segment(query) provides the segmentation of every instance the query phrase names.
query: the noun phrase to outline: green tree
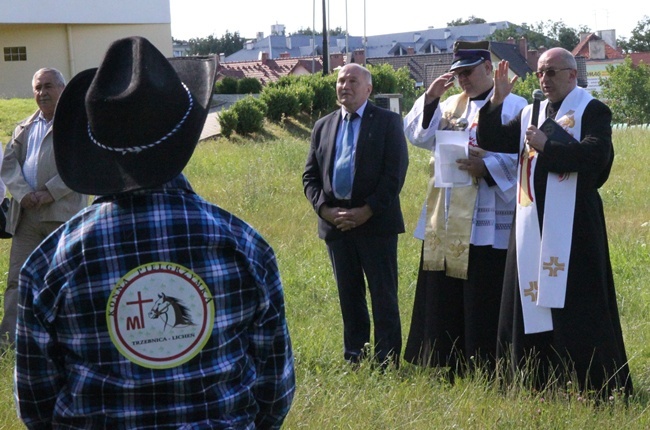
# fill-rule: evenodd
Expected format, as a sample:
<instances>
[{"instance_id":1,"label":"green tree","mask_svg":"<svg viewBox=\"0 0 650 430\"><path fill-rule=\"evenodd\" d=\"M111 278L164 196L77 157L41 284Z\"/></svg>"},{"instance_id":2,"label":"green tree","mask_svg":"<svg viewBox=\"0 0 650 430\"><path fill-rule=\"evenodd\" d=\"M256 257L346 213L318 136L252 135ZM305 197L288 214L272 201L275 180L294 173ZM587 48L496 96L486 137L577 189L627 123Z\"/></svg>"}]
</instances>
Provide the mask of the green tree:
<instances>
[{"instance_id":1,"label":"green tree","mask_svg":"<svg viewBox=\"0 0 650 430\"><path fill-rule=\"evenodd\" d=\"M514 25L504 29L495 30L489 38L489 40L503 42L507 41L511 37L517 40L524 36L527 41L529 49L538 49L542 47L551 47L558 46L558 42L550 39L542 33L543 29L542 24L538 23L536 27L532 27L524 22L521 26Z\"/></svg>"},{"instance_id":2,"label":"green tree","mask_svg":"<svg viewBox=\"0 0 650 430\"><path fill-rule=\"evenodd\" d=\"M535 89L540 89L539 82L534 74L529 74L524 80L520 76L513 87L512 93L520 96L525 98L529 103L532 103L532 94Z\"/></svg>"},{"instance_id":3,"label":"green tree","mask_svg":"<svg viewBox=\"0 0 650 430\"><path fill-rule=\"evenodd\" d=\"M552 21L548 20L544 26L546 35L550 38L559 42L559 46L568 50L571 51L580 43L580 33L591 33L589 27L583 25L576 29L569 27L562 21Z\"/></svg>"},{"instance_id":4,"label":"green tree","mask_svg":"<svg viewBox=\"0 0 650 430\"><path fill-rule=\"evenodd\" d=\"M550 48L553 47L562 47L570 51L580 42L580 33L587 32L591 32L587 26L581 26L578 30L568 27L562 20L558 21L547 20L545 23L541 21L531 25L524 23L519 26L514 25L504 29L497 30L490 36L490 40L497 41L506 41L511 37L515 39L521 38L522 36L526 38L530 49L538 49L542 47Z\"/></svg>"},{"instance_id":5,"label":"green tree","mask_svg":"<svg viewBox=\"0 0 650 430\"><path fill-rule=\"evenodd\" d=\"M322 36L323 32L321 31L317 31L314 33L310 26L305 29L302 28L292 34L297 35L309 35ZM329 35L331 36L335 36L344 35L347 33L340 26L329 30Z\"/></svg>"},{"instance_id":6,"label":"green tree","mask_svg":"<svg viewBox=\"0 0 650 430\"><path fill-rule=\"evenodd\" d=\"M219 38L216 38L213 34L205 38L191 38L188 42L190 48L189 55L210 55L223 53L227 56L242 49L244 47L245 39L241 37L238 32L232 33L230 33L227 29L225 34Z\"/></svg>"},{"instance_id":7,"label":"green tree","mask_svg":"<svg viewBox=\"0 0 650 430\"><path fill-rule=\"evenodd\" d=\"M619 66L609 65L606 69L609 77L605 79L600 79L601 90L594 95L606 102L612 110L613 122L631 125L650 123L650 65L641 63L637 66L633 65L631 60L629 56Z\"/></svg>"},{"instance_id":8,"label":"green tree","mask_svg":"<svg viewBox=\"0 0 650 430\"><path fill-rule=\"evenodd\" d=\"M650 52L650 18L646 15L642 20L638 22L636 27L632 30L630 39L626 42L625 38L619 39L618 44L625 52Z\"/></svg>"},{"instance_id":9,"label":"green tree","mask_svg":"<svg viewBox=\"0 0 650 430\"><path fill-rule=\"evenodd\" d=\"M419 94L418 93L415 86L415 81L410 75L410 71L407 66L403 66L396 71L395 74L397 82L397 91L403 95L403 106L412 106Z\"/></svg>"},{"instance_id":10,"label":"green tree","mask_svg":"<svg viewBox=\"0 0 650 430\"><path fill-rule=\"evenodd\" d=\"M397 79L394 68L389 63L385 63L380 65L368 65L368 70L371 72L373 88L372 94L397 93Z\"/></svg>"},{"instance_id":11,"label":"green tree","mask_svg":"<svg viewBox=\"0 0 650 430\"><path fill-rule=\"evenodd\" d=\"M472 14L470 17L464 20L460 18L449 22L445 25L450 26L461 26L475 24L479 24L486 23L486 20L476 17Z\"/></svg>"}]
</instances>

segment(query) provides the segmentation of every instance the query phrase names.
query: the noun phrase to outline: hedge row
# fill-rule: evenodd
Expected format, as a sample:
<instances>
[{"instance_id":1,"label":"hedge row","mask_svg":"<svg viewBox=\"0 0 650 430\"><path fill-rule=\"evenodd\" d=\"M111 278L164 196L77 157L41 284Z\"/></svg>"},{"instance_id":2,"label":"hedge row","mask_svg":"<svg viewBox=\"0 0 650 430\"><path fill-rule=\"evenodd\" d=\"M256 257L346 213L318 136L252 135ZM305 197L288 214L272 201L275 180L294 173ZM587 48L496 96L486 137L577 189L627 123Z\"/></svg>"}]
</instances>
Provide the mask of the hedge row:
<instances>
[{"instance_id":1,"label":"hedge row","mask_svg":"<svg viewBox=\"0 0 650 430\"><path fill-rule=\"evenodd\" d=\"M288 117L296 117L301 114L316 117L333 110L337 108L336 87L337 73L324 76L317 74L294 76L285 76L263 88L260 93L259 99L248 97L237 102L228 109L221 112L219 119L222 135L228 138L235 132L241 135L246 135L263 130L264 118L276 122L281 121ZM401 93L406 97L414 100L415 94L414 82L409 76L408 68L403 68L396 71L388 64L379 66L369 66L373 81L373 93ZM247 77L238 81L229 77L219 81L220 86L219 91L224 92L229 87L231 91L239 90L244 85L240 83Z\"/></svg>"},{"instance_id":2,"label":"hedge row","mask_svg":"<svg viewBox=\"0 0 650 430\"><path fill-rule=\"evenodd\" d=\"M273 122L278 122L288 117L295 117L301 114L316 115L333 110L336 106L335 74L325 77L317 75L306 75L302 76L286 76L262 89L259 99L248 97L236 102L228 109L221 112L219 118L222 135L228 138L232 135L233 131L241 135L247 135L263 130L264 117Z\"/></svg>"}]
</instances>

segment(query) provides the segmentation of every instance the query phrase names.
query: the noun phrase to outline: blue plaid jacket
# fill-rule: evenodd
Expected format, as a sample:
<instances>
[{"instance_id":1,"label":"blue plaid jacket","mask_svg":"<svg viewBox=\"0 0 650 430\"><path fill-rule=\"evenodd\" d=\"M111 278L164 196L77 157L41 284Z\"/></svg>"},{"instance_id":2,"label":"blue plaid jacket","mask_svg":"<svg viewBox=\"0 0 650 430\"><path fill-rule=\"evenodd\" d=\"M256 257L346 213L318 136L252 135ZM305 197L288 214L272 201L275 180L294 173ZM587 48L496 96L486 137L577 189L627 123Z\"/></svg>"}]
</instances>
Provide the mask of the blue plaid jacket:
<instances>
[{"instance_id":1,"label":"blue plaid jacket","mask_svg":"<svg viewBox=\"0 0 650 430\"><path fill-rule=\"evenodd\" d=\"M249 225L222 209L207 202L193 192L189 183L182 175L158 189L99 198L47 238L30 257L21 271L19 289L20 296L16 348L16 393L19 415L28 428L145 429L279 428L290 408L295 388L293 357L285 316L283 290L273 249ZM123 352L129 349L128 341L118 348L117 337L110 329L111 301L116 299L116 287L133 270L156 262L168 262L198 276L208 288L214 310L210 334L187 361L171 366L150 366L138 361L140 350L130 357ZM142 306L142 320L129 316L127 330L133 330L137 323L162 326L160 320L147 319L155 312ZM164 336L171 334L171 320L165 320ZM149 290L140 288L138 294L145 298Z\"/></svg>"}]
</instances>

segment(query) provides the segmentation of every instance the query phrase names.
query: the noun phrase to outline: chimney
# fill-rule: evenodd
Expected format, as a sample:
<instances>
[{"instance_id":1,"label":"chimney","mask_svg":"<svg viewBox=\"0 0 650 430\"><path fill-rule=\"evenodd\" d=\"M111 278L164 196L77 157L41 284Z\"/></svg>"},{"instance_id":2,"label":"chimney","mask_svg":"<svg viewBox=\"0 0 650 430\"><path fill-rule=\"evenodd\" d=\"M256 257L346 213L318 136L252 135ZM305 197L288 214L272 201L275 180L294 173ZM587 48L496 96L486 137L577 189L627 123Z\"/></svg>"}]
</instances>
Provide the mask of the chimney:
<instances>
[{"instance_id":1,"label":"chimney","mask_svg":"<svg viewBox=\"0 0 650 430\"><path fill-rule=\"evenodd\" d=\"M364 65L366 62L365 54L365 50L361 49L358 49L353 51L353 62L359 64Z\"/></svg>"},{"instance_id":2,"label":"chimney","mask_svg":"<svg viewBox=\"0 0 650 430\"><path fill-rule=\"evenodd\" d=\"M606 59L606 49L604 40L590 40L588 45L589 53L589 59L594 60L602 60Z\"/></svg>"},{"instance_id":3,"label":"chimney","mask_svg":"<svg viewBox=\"0 0 650 430\"><path fill-rule=\"evenodd\" d=\"M617 48L616 36L616 32L614 28L610 30L602 30L597 32L600 37L605 41L605 43L615 49Z\"/></svg>"},{"instance_id":4,"label":"chimney","mask_svg":"<svg viewBox=\"0 0 650 430\"><path fill-rule=\"evenodd\" d=\"M515 43L515 41L513 37L512 36L508 37L508 38L506 42L507 43L514 45Z\"/></svg>"},{"instance_id":5,"label":"chimney","mask_svg":"<svg viewBox=\"0 0 650 430\"><path fill-rule=\"evenodd\" d=\"M519 51L522 56L522 57L526 58L528 50L527 38L526 40L526 38L522 36L518 41Z\"/></svg>"},{"instance_id":6,"label":"chimney","mask_svg":"<svg viewBox=\"0 0 650 430\"><path fill-rule=\"evenodd\" d=\"M269 54L266 52L260 51L258 56L258 60L260 60L263 65L266 65L269 58Z\"/></svg>"},{"instance_id":7,"label":"chimney","mask_svg":"<svg viewBox=\"0 0 650 430\"><path fill-rule=\"evenodd\" d=\"M282 52L284 53L280 53L280 57L278 58L282 59L286 59L290 58L290 53L288 52Z\"/></svg>"},{"instance_id":8,"label":"chimney","mask_svg":"<svg viewBox=\"0 0 650 430\"><path fill-rule=\"evenodd\" d=\"M407 47L406 52L407 55L413 55L415 54L415 50L414 47Z\"/></svg>"},{"instance_id":9,"label":"chimney","mask_svg":"<svg viewBox=\"0 0 650 430\"><path fill-rule=\"evenodd\" d=\"M330 71L336 69L337 67L341 67L344 66L344 58L342 53L334 53L330 55Z\"/></svg>"}]
</instances>

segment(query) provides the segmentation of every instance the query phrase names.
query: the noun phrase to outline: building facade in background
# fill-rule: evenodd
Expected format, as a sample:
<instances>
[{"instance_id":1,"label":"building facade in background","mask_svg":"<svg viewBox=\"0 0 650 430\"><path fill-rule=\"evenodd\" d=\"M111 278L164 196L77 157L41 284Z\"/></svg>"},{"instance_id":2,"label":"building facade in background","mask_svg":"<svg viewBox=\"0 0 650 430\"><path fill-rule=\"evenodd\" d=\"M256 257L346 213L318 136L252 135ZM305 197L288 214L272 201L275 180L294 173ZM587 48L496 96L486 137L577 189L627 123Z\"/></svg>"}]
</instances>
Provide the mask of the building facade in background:
<instances>
[{"instance_id":1,"label":"building facade in background","mask_svg":"<svg viewBox=\"0 0 650 430\"><path fill-rule=\"evenodd\" d=\"M67 80L79 72L89 68L97 67L110 43L117 39L130 36L142 36L148 38L165 56L172 57L171 17L169 0L144 0L140 1L120 0L58 0L44 5L42 0L0 0L0 45L4 55L0 63L0 98L32 97L31 78L35 71L43 67L53 67L61 71Z\"/></svg>"}]
</instances>

